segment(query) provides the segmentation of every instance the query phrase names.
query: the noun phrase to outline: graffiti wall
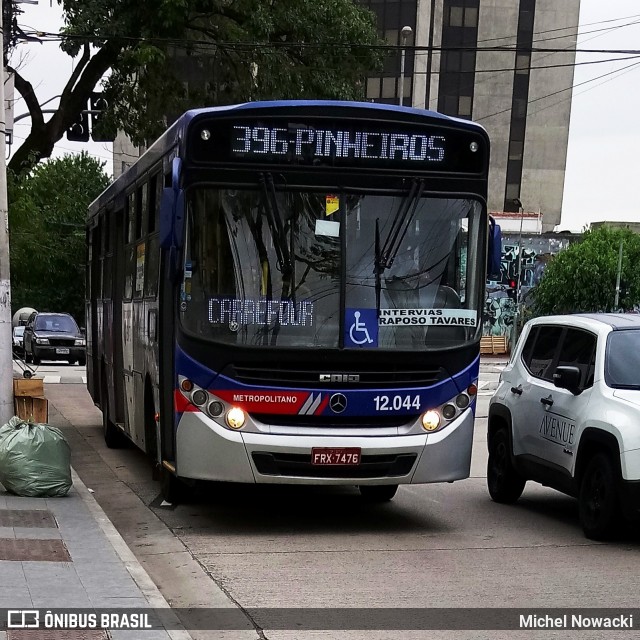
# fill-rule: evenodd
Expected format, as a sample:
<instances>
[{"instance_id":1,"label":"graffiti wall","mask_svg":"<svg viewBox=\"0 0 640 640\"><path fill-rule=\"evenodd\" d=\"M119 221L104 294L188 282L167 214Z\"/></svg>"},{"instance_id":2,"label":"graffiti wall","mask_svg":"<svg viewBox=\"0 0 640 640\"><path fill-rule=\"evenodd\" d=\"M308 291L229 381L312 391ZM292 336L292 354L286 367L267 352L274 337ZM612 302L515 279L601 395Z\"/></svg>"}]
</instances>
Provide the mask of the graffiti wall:
<instances>
[{"instance_id":1,"label":"graffiti wall","mask_svg":"<svg viewBox=\"0 0 640 640\"><path fill-rule=\"evenodd\" d=\"M520 273L518 273L519 253L519 234L504 234L502 240L502 255L500 276L486 282L486 296L483 320L483 336L510 336L516 312L516 299L519 276L521 280L520 301L524 309L531 304L530 291L540 280L551 257L579 238L578 234L569 234L561 236L557 234L522 234L522 256L520 260Z\"/></svg>"}]
</instances>

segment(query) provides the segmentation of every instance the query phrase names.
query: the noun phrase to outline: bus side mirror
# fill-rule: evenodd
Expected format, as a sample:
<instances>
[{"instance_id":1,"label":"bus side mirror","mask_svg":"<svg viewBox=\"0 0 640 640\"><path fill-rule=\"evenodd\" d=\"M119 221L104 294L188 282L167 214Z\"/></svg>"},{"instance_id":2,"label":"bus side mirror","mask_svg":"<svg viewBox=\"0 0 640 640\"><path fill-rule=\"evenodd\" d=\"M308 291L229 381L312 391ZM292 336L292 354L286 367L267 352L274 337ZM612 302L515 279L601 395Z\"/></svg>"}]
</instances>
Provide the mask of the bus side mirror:
<instances>
[{"instance_id":1,"label":"bus side mirror","mask_svg":"<svg viewBox=\"0 0 640 640\"><path fill-rule=\"evenodd\" d=\"M164 188L162 194L159 217L159 240L161 248L167 249L173 246L181 246L182 242L182 235L184 227L185 202L184 193L181 189L177 191L172 188Z\"/></svg>"},{"instance_id":2,"label":"bus side mirror","mask_svg":"<svg viewBox=\"0 0 640 640\"><path fill-rule=\"evenodd\" d=\"M489 220L488 256L487 263L487 279L496 274L500 275L501 270L502 246L501 231L500 227L490 215Z\"/></svg>"}]
</instances>

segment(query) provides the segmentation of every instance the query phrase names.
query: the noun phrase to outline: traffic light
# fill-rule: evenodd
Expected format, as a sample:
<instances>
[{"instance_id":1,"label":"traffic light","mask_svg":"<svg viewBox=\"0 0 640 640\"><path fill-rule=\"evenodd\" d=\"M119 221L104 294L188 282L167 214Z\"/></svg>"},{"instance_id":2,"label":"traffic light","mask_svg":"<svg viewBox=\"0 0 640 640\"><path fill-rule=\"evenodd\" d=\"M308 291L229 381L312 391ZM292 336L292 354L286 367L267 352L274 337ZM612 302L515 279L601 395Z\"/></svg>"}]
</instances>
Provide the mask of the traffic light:
<instances>
[{"instance_id":1,"label":"traffic light","mask_svg":"<svg viewBox=\"0 0 640 640\"><path fill-rule=\"evenodd\" d=\"M516 299L517 295L517 291L518 283L517 278L511 277L508 282L507 294L509 298Z\"/></svg>"},{"instance_id":2,"label":"traffic light","mask_svg":"<svg viewBox=\"0 0 640 640\"><path fill-rule=\"evenodd\" d=\"M86 106L78 115L75 121L67 130L67 138L69 141L88 142L90 137L89 130L89 120Z\"/></svg>"},{"instance_id":3,"label":"traffic light","mask_svg":"<svg viewBox=\"0 0 640 640\"><path fill-rule=\"evenodd\" d=\"M103 115L108 106L108 102L104 96L104 94L99 92L92 93L90 98L91 118L91 136L94 141L102 141L109 142L114 140L115 136L106 131Z\"/></svg>"}]
</instances>

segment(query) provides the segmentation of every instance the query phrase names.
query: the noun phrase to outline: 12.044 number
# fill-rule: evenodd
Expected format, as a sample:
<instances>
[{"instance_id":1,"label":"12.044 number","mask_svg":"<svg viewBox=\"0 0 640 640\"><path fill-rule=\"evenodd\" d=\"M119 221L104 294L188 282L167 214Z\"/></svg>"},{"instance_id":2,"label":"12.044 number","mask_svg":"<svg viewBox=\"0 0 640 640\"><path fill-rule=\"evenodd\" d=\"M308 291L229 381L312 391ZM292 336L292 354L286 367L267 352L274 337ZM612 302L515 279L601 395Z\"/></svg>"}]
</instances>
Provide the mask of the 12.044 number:
<instances>
[{"instance_id":1,"label":"12.044 number","mask_svg":"<svg viewBox=\"0 0 640 640\"><path fill-rule=\"evenodd\" d=\"M413 396L407 395L396 395L392 396L382 395L380 396L375 396L374 399L375 407L376 411L399 411L403 409L408 410L420 410L420 396L418 395Z\"/></svg>"}]
</instances>

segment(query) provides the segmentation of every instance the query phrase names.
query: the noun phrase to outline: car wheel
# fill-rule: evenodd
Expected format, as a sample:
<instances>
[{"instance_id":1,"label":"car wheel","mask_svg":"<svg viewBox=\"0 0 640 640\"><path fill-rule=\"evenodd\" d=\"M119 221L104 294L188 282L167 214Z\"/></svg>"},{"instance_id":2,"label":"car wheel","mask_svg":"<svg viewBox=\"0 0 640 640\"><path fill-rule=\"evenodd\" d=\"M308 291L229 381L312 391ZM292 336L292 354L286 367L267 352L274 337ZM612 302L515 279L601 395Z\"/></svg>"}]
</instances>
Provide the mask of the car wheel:
<instances>
[{"instance_id":1,"label":"car wheel","mask_svg":"<svg viewBox=\"0 0 640 640\"><path fill-rule=\"evenodd\" d=\"M390 501L395 495L399 485L360 485L359 490L363 499L368 502L375 503L380 503Z\"/></svg>"},{"instance_id":2,"label":"car wheel","mask_svg":"<svg viewBox=\"0 0 640 640\"><path fill-rule=\"evenodd\" d=\"M495 502L509 504L516 502L523 492L526 481L513 466L511 459L508 435L506 429L499 429L491 438L489 445L489 455L487 469L487 482L490 495Z\"/></svg>"},{"instance_id":3,"label":"car wheel","mask_svg":"<svg viewBox=\"0 0 640 640\"><path fill-rule=\"evenodd\" d=\"M78 360L78 364L81 366L86 366L86 357L83 357Z\"/></svg>"},{"instance_id":4,"label":"car wheel","mask_svg":"<svg viewBox=\"0 0 640 640\"><path fill-rule=\"evenodd\" d=\"M609 456L600 452L590 460L581 479L579 497L579 517L585 536L590 539L597 540L603 540L613 534L619 522L620 514L616 474Z\"/></svg>"},{"instance_id":5,"label":"car wheel","mask_svg":"<svg viewBox=\"0 0 640 640\"><path fill-rule=\"evenodd\" d=\"M41 359L33 354L32 355L32 363L37 366L39 366L41 363Z\"/></svg>"}]
</instances>

